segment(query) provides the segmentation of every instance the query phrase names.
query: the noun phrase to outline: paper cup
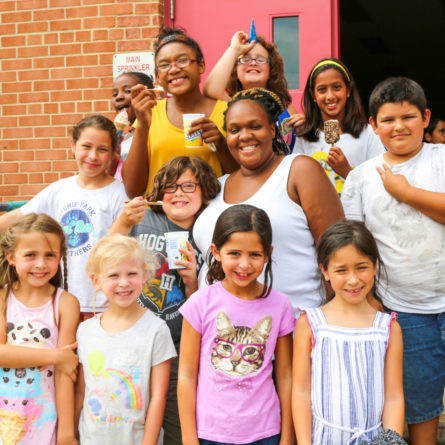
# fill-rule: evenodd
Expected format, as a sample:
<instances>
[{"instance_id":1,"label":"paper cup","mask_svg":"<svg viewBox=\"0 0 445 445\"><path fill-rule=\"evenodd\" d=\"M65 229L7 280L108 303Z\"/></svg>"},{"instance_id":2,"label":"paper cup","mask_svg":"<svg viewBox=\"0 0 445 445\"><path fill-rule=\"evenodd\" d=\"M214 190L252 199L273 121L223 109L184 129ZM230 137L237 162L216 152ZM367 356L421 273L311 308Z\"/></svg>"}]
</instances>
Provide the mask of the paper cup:
<instances>
[{"instance_id":1,"label":"paper cup","mask_svg":"<svg viewBox=\"0 0 445 445\"><path fill-rule=\"evenodd\" d=\"M159 86L157 87L152 88L154 89L150 89L148 90L154 92L156 99L157 100L161 100L165 98L165 93L163 88Z\"/></svg>"},{"instance_id":2,"label":"paper cup","mask_svg":"<svg viewBox=\"0 0 445 445\"><path fill-rule=\"evenodd\" d=\"M166 248L168 260L169 269L180 269L185 267L178 265L174 264L174 261L179 260L187 260L187 257L177 250L180 248L187 248L188 232L186 231L175 231L173 232L168 232L164 233L165 238L166 242Z\"/></svg>"},{"instance_id":3,"label":"paper cup","mask_svg":"<svg viewBox=\"0 0 445 445\"><path fill-rule=\"evenodd\" d=\"M198 113L194 114L183 114L184 133L185 139L185 148L203 148L203 142L201 134L202 134L202 131L198 131L188 135L189 130L193 121L206 116L202 113Z\"/></svg>"}]
</instances>

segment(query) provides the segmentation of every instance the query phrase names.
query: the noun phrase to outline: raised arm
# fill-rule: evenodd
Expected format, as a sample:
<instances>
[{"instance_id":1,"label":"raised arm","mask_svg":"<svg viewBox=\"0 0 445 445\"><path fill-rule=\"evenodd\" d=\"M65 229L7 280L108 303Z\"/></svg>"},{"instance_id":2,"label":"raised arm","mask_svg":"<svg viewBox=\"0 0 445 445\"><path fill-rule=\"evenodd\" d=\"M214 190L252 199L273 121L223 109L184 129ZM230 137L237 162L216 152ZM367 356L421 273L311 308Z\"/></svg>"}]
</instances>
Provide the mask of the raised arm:
<instances>
[{"instance_id":1,"label":"raised arm","mask_svg":"<svg viewBox=\"0 0 445 445\"><path fill-rule=\"evenodd\" d=\"M182 435L182 439L183 445L199 445L196 422L196 394L200 352L201 344L201 336L184 318L183 321L180 352L178 378L178 404Z\"/></svg>"},{"instance_id":2,"label":"raised arm","mask_svg":"<svg viewBox=\"0 0 445 445\"><path fill-rule=\"evenodd\" d=\"M133 226L139 223L143 220L145 213L147 201L140 196L138 196L125 204L120 215L112 224L110 228L107 233L108 235L117 234L128 235L130 231Z\"/></svg>"},{"instance_id":3,"label":"raised arm","mask_svg":"<svg viewBox=\"0 0 445 445\"><path fill-rule=\"evenodd\" d=\"M122 169L122 176L127 195L131 198L144 194L147 185L149 168L148 141L149 130L151 123L152 113L152 109L156 104L155 96L153 91L149 91L145 86L138 84L131 89L132 93L132 104L137 120L137 125L134 134L130 150Z\"/></svg>"},{"instance_id":4,"label":"raised arm","mask_svg":"<svg viewBox=\"0 0 445 445\"><path fill-rule=\"evenodd\" d=\"M214 99L219 99L228 101L231 98L224 92L229 81L232 70L236 63L239 56L246 53L252 49L255 43L255 42L248 43L248 35L242 31L237 31L232 37L230 45L216 64L208 76L203 86L203 94Z\"/></svg>"},{"instance_id":5,"label":"raised arm","mask_svg":"<svg viewBox=\"0 0 445 445\"><path fill-rule=\"evenodd\" d=\"M392 322L388 348L386 354L384 372L384 404L382 417L383 429L391 429L403 436L404 426L404 405L403 382L403 343L400 325L394 319Z\"/></svg>"},{"instance_id":6,"label":"raised arm","mask_svg":"<svg viewBox=\"0 0 445 445\"><path fill-rule=\"evenodd\" d=\"M288 186L289 196L296 202L300 204L306 215L311 232L316 243L326 228L336 221L344 218L344 212L337 193L326 174L317 161L305 155L301 155L296 157L292 164Z\"/></svg>"},{"instance_id":7,"label":"raised arm","mask_svg":"<svg viewBox=\"0 0 445 445\"><path fill-rule=\"evenodd\" d=\"M393 174L389 166L384 164L380 167L376 167L382 179L386 191L398 200L419 211L434 220L441 223L445 223L445 193L433 192L418 188L410 185L404 175L397 174Z\"/></svg>"},{"instance_id":8,"label":"raised arm","mask_svg":"<svg viewBox=\"0 0 445 445\"><path fill-rule=\"evenodd\" d=\"M58 416L58 422L57 445L72 445L75 440L75 416L74 409L75 405L74 388L73 381L65 374L61 372L56 368L55 376L56 396L56 400ZM59 329L58 346L61 347L75 342L76 336L76 331L79 323L80 309L78 300L71 294L63 292L60 299L59 310Z\"/></svg>"},{"instance_id":9,"label":"raised arm","mask_svg":"<svg viewBox=\"0 0 445 445\"><path fill-rule=\"evenodd\" d=\"M311 358L312 336L309 324L305 315L301 315L297 321L294 337L293 364L292 395L292 410L294 425L296 433L298 445L311 445L312 425L311 392Z\"/></svg>"}]
</instances>

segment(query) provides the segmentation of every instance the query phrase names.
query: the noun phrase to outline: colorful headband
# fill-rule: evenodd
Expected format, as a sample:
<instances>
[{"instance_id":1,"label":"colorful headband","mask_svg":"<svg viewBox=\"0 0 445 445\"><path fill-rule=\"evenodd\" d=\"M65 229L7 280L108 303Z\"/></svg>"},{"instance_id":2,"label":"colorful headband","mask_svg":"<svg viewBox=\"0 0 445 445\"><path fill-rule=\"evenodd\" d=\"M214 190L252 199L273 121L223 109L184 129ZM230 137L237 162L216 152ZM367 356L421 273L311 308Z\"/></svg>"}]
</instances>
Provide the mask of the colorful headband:
<instances>
[{"instance_id":1,"label":"colorful headband","mask_svg":"<svg viewBox=\"0 0 445 445\"><path fill-rule=\"evenodd\" d=\"M254 87L249 89L240 91L233 96L232 97L232 101L240 96L244 97L249 96L256 98L267 96L271 97L278 105L281 111L280 112L281 114L284 110L284 106L281 100L277 94L269 90L259 87Z\"/></svg>"},{"instance_id":2,"label":"colorful headband","mask_svg":"<svg viewBox=\"0 0 445 445\"><path fill-rule=\"evenodd\" d=\"M312 78L315 71L322 66L329 65L333 65L339 67L344 73L349 83L351 81L350 77L346 70L342 65L335 61L331 60L324 60L316 64L316 65L312 70L309 79L309 86L312 87Z\"/></svg>"},{"instance_id":3,"label":"colorful headband","mask_svg":"<svg viewBox=\"0 0 445 445\"><path fill-rule=\"evenodd\" d=\"M156 53L164 46L168 43L177 41L182 42L190 46L190 39L182 34L170 34L162 39L157 46L156 51Z\"/></svg>"}]
</instances>

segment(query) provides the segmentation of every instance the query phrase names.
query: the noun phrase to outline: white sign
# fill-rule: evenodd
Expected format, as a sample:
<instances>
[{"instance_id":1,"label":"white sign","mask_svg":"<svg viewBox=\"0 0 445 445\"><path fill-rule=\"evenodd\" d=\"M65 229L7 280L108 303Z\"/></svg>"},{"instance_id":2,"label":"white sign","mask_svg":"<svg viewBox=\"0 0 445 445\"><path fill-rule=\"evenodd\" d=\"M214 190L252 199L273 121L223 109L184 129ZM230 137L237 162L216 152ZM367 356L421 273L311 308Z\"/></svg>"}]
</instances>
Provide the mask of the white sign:
<instances>
[{"instance_id":1,"label":"white sign","mask_svg":"<svg viewBox=\"0 0 445 445\"><path fill-rule=\"evenodd\" d=\"M134 71L141 72L151 76L154 81L155 77L155 69L154 52L132 52L134 53L115 54L113 58L113 79L114 79L124 72Z\"/></svg>"}]
</instances>

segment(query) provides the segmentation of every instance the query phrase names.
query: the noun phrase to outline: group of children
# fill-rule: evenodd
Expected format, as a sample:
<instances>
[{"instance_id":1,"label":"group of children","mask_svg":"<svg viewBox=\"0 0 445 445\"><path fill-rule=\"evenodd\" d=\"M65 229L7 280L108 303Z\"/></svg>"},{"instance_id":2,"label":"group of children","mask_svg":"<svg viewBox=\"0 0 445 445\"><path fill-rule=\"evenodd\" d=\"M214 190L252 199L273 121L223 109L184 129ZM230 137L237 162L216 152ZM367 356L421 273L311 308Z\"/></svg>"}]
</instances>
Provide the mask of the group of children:
<instances>
[{"instance_id":1,"label":"group of children","mask_svg":"<svg viewBox=\"0 0 445 445\"><path fill-rule=\"evenodd\" d=\"M179 156L168 161L152 177L150 194L129 199L122 183L111 177L110 166L120 146L114 123L101 116L86 117L73 128L72 149L78 168L78 175L53 183L22 207L0 217L1 248L0 269L0 439L3 444L41 443L46 444L157 444L164 434L164 443L290 445L297 439L298 444L357 444L377 440L391 430L402 435L406 418L412 445L434 444L445 382L445 349L443 344L445 281L445 152L442 145L422 143L430 115L421 86L406 78L392 78L378 84L370 98L371 128L366 124L354 80L343 63L335 59L326 59L313 66L305 93L305 122L296 116L292 121L301 131L294 148L313 156L310 145L321 139L324 120L340 120L340 146L351 135L350 150L358 142L361 159L354 161L347 148L324 147L326 165L341 196L347 220L340 220L327 229L317 243L317 260L323 280L324 306L302 309L295 315L287 296L274 290L272 271L273 252L271 224L266 212L250 205L232 205L220 215L212 232L211 253L199 252L190 233L197 216L221 190L215 170L199 157ZM174 231L189 231L189 240L175 269L169 268L164 234ZM148 100L139 87L123 77L115 92L137 89L136 104ZM209 286L198 289L197 274L207 259ZM166 73L182 68L165 50ZM262 57L252 45L246 55L262 67ZM175 83L178 97L183 82L199 86L199 77ZM234 44L246 45L244 34L237 34ZM168 49L164 35L156 51ZM201 60L189 59L183 68Z\"/></svg>"}]
</instances>

